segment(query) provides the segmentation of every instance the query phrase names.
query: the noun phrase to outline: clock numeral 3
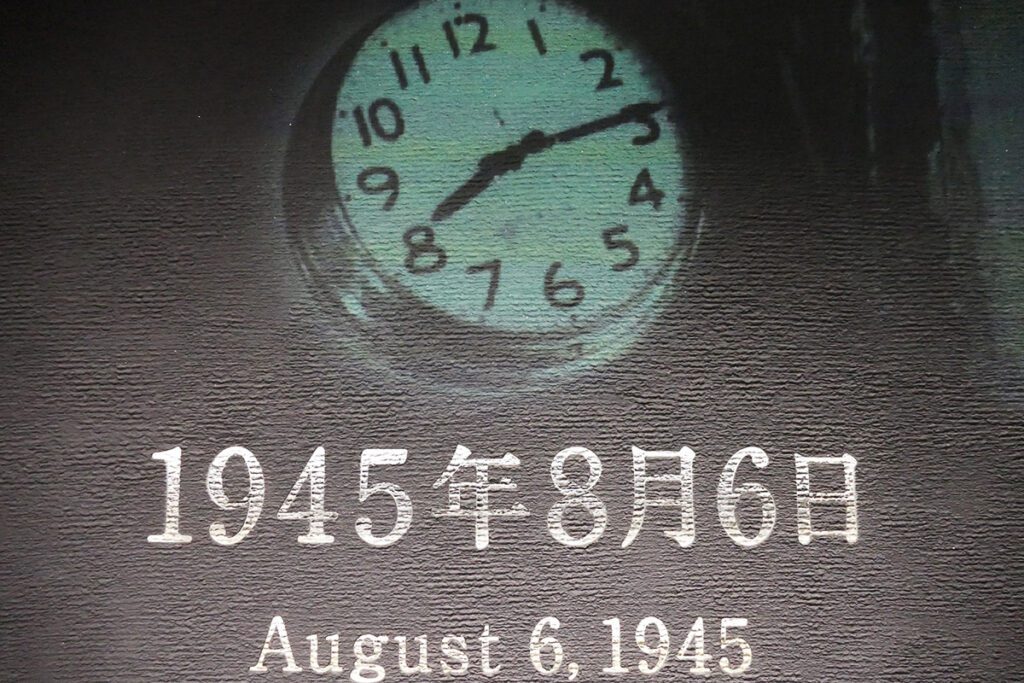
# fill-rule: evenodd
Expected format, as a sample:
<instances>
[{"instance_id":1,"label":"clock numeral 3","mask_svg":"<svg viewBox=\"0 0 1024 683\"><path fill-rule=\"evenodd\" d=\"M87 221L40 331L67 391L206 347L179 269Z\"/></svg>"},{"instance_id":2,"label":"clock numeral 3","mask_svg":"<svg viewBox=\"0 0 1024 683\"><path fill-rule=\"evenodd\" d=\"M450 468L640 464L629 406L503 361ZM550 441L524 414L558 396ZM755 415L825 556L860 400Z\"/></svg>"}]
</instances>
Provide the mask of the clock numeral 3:
<instances>
[{"instance_id":1,"label":"clock numeral 3","mask_svg":"<svg viewBox=\"0 0 1024 683\"><path fill-rule=\"evenodd\" d=\"M405 128L404 119L398 106L394 101L388 98L380 98L371 103L366 114L361 106L356 107L353 112L357 127L364 146L369 147L372 143L371 127L373 133L382 140L389 142L393 142L403 135ZM381 118L382 110L387 111L387 117L390 121L387 126ZM367 121L367 112L369 121Z\"/></svg>"},{"instance_id":2,"label":"clock numeral 3","mask_svg":"<svg viewBox=\"0 0 1024 683\"><path fill-rule=\"evenodd\" d=\"M370 167L360 172L357 177L357 186L364 192L370 194L377 194L388 192L389 194L382 208L385 211L390 211L394 205L399 195L399 179L397 173L390 167ZM380 175L385 176L382 182L374 184L368 184L368 179Z\"/></svg>"},{"instance_id":3,"label":"clock numeral 3","mask_svg":"<svg viewBox=\"0 0 1024 683\"><path fill-rule=\"evenodd\" d=\"M639 261L639 249L633 241L618 237L625 234L628 230L627 225L619 225L602 231L602 238L607 249L611 250L624 249L629 253L629 257L624 261L619 262L611 266L612 270L620 272L633 268Z\"/></svg>"},{"instance_id":4,"label":"clock numeral 3","mask_svg":"<svg viewBox=\"0 0 1024 683\"><path fill-rule=\"evenodd\" d=\"M585 290L580 281L569 279L555 281L555 277L563 263L554 261L546 272L544 280L544 295L551 306L558 308L571 308L579 305L584 300ZM562 293L571 291L571 297L567 299Z\"/></svg>"},{"instance_id":5,"label":"clock numeral 3","mask_svg":"<svg viewBox=\"0 0 1024 683\"><path fill-rule=\"evenodd\" d=\"M664 192L658 189L654 184L648 168L643 168L638 174L631 188L629 195L629 205L635 205L641 203L648 202L652 204L655 210L658 210L664 197Z\"/></svg>"},{"instance_id":6,"label":"clock numeral 3","mask_svg":"<svg viewBox=\"0 0 1024 683\"><path fill-rule=\"evenodd\" d=\"M457 16L453 21L455 26L461 26L465 24L473 24L477 26L477 36L470 50L470 54L480 53L496 49L496 45L487 41L489 26L488 20L482 15L473 13ZM453 26L453 22L445 21L442 26L454 58L458 58L461 53L461 48Z\"/></svg>"},{"instance_id":7,"label":"clock numeral 3","mask_svg":"<svg viewBox=\"0 0 1024 683\"><path fill-rule=\"evenodd\" d=\"M430 226L416 226L406 231L403 237L403 241L409 249L404 262L405 267L411 274L426 274L436 272L444 268L447 262L447 253L435 243L435 232ZM426 264L421 263L422 259L432 258L432 261ZM416 238L422 236L420 240Z\"/></svg>"},{"instance_id":8,"label":"clock numeral 3","mask_svg":"<svg viewBox=\"0 0 1024 683\"><path fill-rule=\"evenodd\" d=\"M602 76L595 89L598 91L615 87L622 86L623 82L620 78L614 77L614 69L615 65L614 58L611 52L605 49L595 49L582 53L580 56L581 61L586 62L599 57L603 62L604 68Z\"/></svg>"},{"instance_id":9,"label":"clock numeral 3","mask_svg":"<svg viewBox=\"0 0 1024 683\"><path fill-rule=\"evenodd\" d=\"M499 283L501 264L501 260L493 260L488 262L468 267L465 271L469 274L474 274L489 271L491 274L483 310L489 310L493 307Z\"/></svg>"}]
</instances>

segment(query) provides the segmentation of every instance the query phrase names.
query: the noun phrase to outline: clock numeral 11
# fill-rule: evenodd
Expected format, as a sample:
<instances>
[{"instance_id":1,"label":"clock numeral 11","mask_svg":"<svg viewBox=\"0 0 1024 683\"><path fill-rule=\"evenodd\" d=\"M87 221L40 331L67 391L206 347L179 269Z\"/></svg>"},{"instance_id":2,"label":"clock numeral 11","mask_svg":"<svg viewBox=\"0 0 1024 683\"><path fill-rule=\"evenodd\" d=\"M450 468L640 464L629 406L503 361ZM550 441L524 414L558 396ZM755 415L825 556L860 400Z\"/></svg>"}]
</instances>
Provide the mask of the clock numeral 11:
<instances>
[{"instance_id":1,"label":"clock numeral 11","mask_svg":"<svg viewBox=\"0 0 1024 683\"><path fill-rule=\"evenodd\" d=\"M401 56L397 50L390 51L390 59L396 74L401 89L406 90L409 84L407 75L402 60ZM414 45L411 49L413 60L416 66L421 79L424 84L429 84L431 81L431 77L426 65L422 51L419 45Z\"/></svg>"}]
</instances>

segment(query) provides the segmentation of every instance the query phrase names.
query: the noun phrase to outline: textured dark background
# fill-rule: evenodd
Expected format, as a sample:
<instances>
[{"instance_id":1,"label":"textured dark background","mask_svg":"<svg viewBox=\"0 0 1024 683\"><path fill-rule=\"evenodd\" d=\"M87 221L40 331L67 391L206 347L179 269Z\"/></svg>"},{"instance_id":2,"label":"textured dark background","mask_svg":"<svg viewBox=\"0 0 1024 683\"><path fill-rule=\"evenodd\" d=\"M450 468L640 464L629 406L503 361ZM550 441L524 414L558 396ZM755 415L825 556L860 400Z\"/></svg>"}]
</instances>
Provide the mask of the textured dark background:
<instances>
[{"instance_id":1,"label":"textured dark background","mask_svg":"<svg viewBox=\"0 0 1024 683\"><path fill-rule=\"evenodd\" d=\"M0 678L14 680L241 680L255 662L272 614L283 614L302 665L305 634L341 632L343 644L363 633L476 635L485 621L503 638L501 680L535 680L525 648L534 622L549 614L563 620L562 639L588 681L608 662L605 617L660 616L680 639L696 615L708 619L710 652L717 618L747 616L757 681L1021 681L1021 376L1018 307L1019 125L1022 56L1020 11L938 3L646 3L619 8L619 19L662 63L683 98L709 217L709 233L650 340L601 372L526 395L469 398L375 374L322 339L283 228L279 199L282 162L296 112L313 79L345 39L372 17L364 3L185 3L4 6L0 316ZM513 451L522 458L519 495L534 517L493 523L491 549L475 552L470 522L431 519L444 494L430 489L459 442L481 455ZM623 551L631 504L629 447L696 450L697 543L682 551L651 527ZM792 453L858 457L862 540L797 544ZM587 551L571 551L550 540L542 520L557 496L547 474L552 455L570 444L590 447L606 465L598 493L609 506L610 531ZM213 546L205 527L223 514L205 500L205 469L217 451L237 443L257 454L268 477L268 502L255 534L233 549ZM722 533L713 504L717 479L727 456L748 444L765 448L774 464L756 477L776 495L780 521L768 544L743 552ZM368 447L407 447L410 463L386 473L414 499L414 527L399 545L378 551L357 541L354 517L385 508L357 505L359 452ZM339 511L335 545L307 549L294 543L300 527L272 516L316 445L328 450L328 507ZM145 543L162 524L163 468L149 454L180 445L184 452L183 528L196 542L170 550ZM678 662L659 674L664 681L686 678ZM459 362L439 349L437 370Z\"/></svg>"}]
</instances>

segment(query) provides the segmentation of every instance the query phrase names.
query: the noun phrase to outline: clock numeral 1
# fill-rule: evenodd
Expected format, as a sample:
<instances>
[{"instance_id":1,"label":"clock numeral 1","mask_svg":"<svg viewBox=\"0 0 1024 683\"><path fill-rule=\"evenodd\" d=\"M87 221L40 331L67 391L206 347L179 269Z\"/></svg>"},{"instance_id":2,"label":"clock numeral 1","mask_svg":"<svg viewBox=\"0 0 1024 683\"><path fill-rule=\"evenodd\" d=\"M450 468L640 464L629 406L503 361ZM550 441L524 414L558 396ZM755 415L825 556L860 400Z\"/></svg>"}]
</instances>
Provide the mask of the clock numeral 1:
<instances>
[{"instance_id":1,"label":"clock numeral 1","mask_svg":"<svg viewBox=\"0 0 1024 683\"><path fill-rule=\"evenodd\" d=\"M488 262L468 267L465 271L469 274L473 274L490 271L491 275L483 310L489 310L493 307L499 283L501 264L501 260L493 260Z\"/></svg>"},{"instance_id":2,"label":"clock numeral 1","mask_svg":"<svg viewBox=\"0 0 1024 683\"><path fill-rule=\"evenodd\" d=\"M359 134L364 146L369 147L372 143L372 136L371 131L384 141L392 142L398 139L404 133L405 127L404 119L398 106L393 100L386 98L380 98L371 103L366 114L361 106L357 106L353 112ZM390 125L385 125L381 118L381 110L386 110L390 119ZM339 112L339 116L343 116L343 112Z\"/></svg>"},{"instance_id":3,"label":"clock numeral 1","mask_svg":"<svg viewBox=\"0 0 1024 683\"><path fill-rule=\"evenodd\" d=\"M486 41L489 31L489 22L483 15L472 13L463 15L458 16L452 21L445 21L442 26L448 43L451 49L454 58L458 58L461 54L461 48L453 26L461 26L467 24L474 24L477 28L477 36L470 50L470 54L474 54L494 50L497 46Z\"/></svg>"},{"instance_id":4,"label":"clock numeral 1","mask_svg":"<svg viewBox=\"0 0 1024 683\"><path fill-rule=\"evenodd\" d=\"M584 287L579 281L569 279L556 281L555 277L563 263L554 261L546 272L544 280L544 295L551 306L558 308L571 308L579 305L583 301L585 293ZM567 300L561 293L565 292L570 289L573 294Z\"/></svg>"},{"instance_id":5,"label":"clock numeral 1","mask_svg":"<svg viewBox=\"0 0 1024 683\"><path fill-rule=\"evenodd\" d=\"M527 25L536 48L539 55L543 56L547 53L547 49L537 23L535 19L531 19L527 21Z\"/></svg>"},{"instance_id":6,"label":"clock numeral 1","mask_svg":"<svg viewBox=\"0 0 1024 683\"><path fill-rule=\"evenodd\" d=\"M411 50L412 55L421 79L424 84L429 84L432 79L426 65L421 49L419 45L414 45ZM390 51L390 58L398 80L401 89L406 90L409 83L401 57L397 50Z\"/></svg>"}]
</instances>

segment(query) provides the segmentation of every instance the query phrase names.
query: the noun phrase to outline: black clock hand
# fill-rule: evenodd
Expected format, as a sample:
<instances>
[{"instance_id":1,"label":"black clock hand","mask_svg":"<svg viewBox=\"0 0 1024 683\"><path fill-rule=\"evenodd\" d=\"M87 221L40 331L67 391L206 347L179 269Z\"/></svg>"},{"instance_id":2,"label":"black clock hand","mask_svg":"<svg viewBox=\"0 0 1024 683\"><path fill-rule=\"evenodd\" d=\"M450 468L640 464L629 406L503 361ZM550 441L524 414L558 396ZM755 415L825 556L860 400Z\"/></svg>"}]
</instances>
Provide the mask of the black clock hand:
<instances>
[{"instance_id":1,"label":"black clock hand","mask_svg":"<svg viewBox=\"0 0 1024 683\"><path fill-rule=\"evenodd\" d=\"M490 186L494 179L510 171L518 170L528 156L539 153L552 147L556 144L569 142L628 123L642 123L647 125L656 139L658 127L652 116L665 104L648 102L629 105L615 114L604 117L549 135L539 130L532 130L519 141L499 151L488 154L480 159L474 175L438 205L432 216L432 221L436 223L445 220L461 209ZM634 144L642 144L645 138L634 138Z\"/></svg>"}]
</instances>

